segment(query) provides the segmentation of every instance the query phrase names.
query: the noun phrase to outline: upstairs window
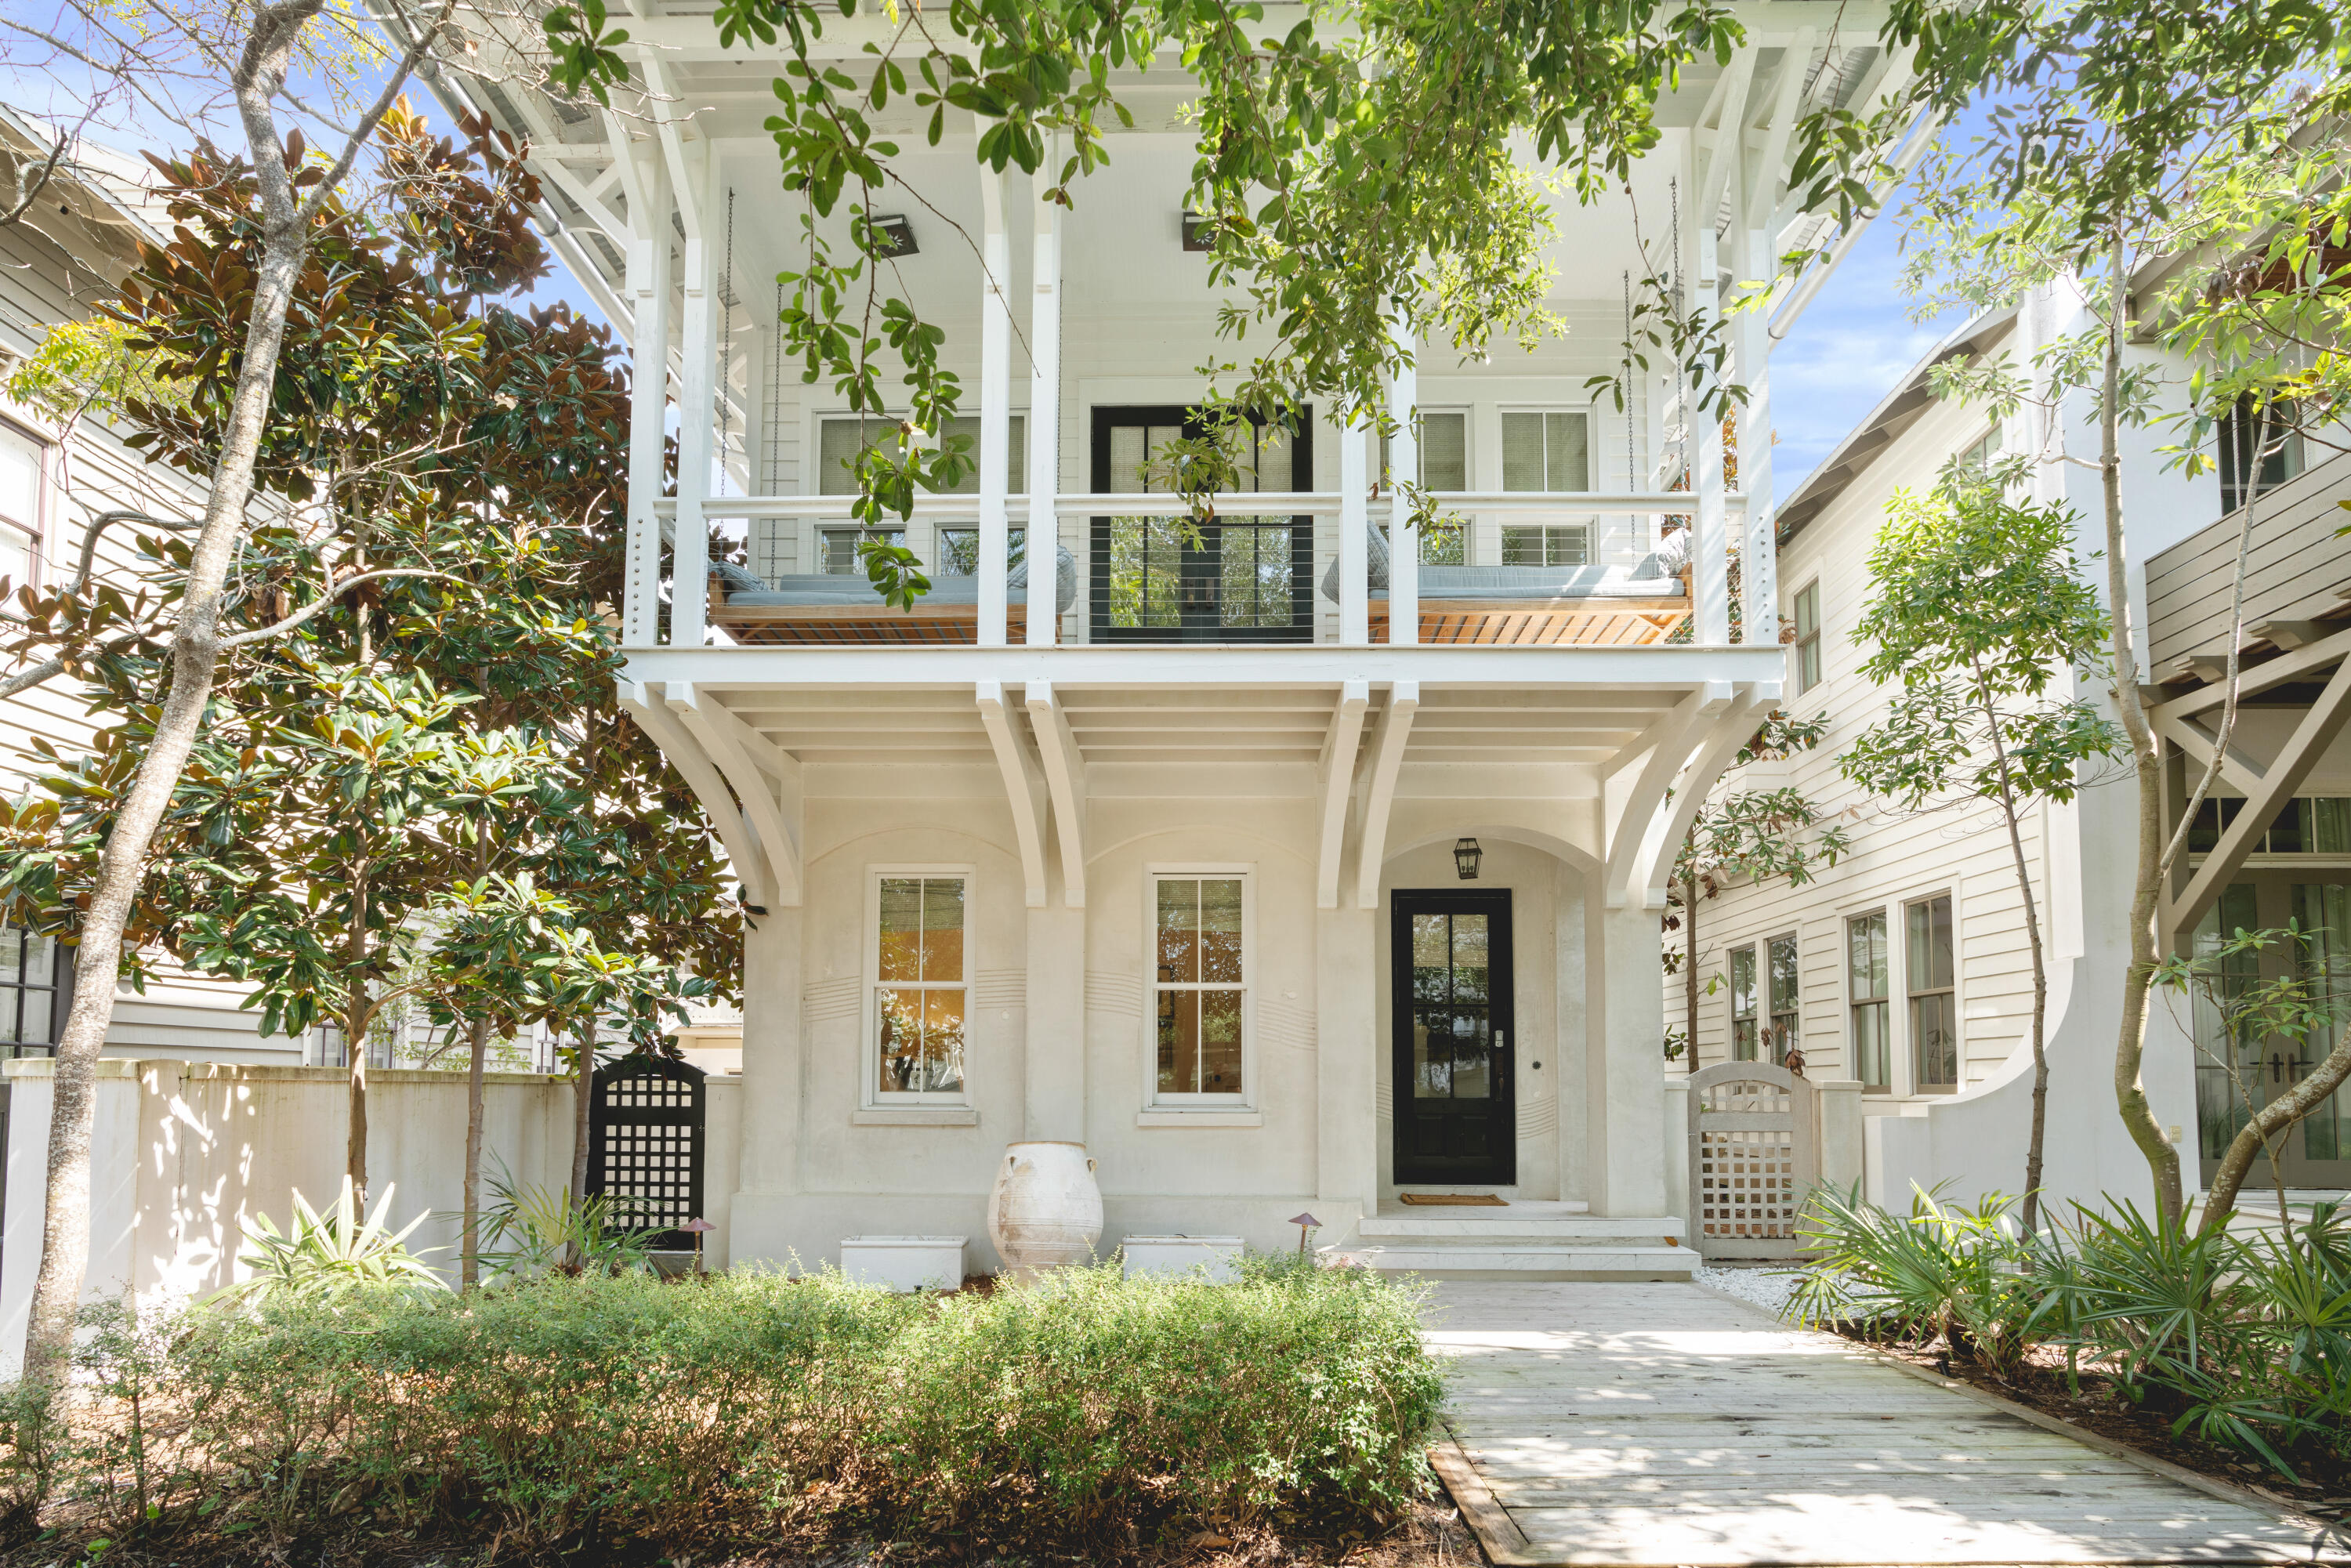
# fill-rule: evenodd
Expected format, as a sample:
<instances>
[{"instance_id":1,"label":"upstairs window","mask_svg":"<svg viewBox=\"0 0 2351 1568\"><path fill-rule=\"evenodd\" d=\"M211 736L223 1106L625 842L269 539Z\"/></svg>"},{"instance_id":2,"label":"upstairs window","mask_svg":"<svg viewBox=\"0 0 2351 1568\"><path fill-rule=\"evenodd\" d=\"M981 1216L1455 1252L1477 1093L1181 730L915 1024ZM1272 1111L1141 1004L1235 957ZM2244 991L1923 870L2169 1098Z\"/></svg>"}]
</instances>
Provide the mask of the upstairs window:
<instances>
[{"instance_id":1,"label":"upstairs window","mask_svg":"<svg viewBox=\"0 0 2351 1568\"><path fill-rule=\"evenodd\" d=\"M2250 397L2242 399L2223 417L2218 432L2219 463L2223 512L2233 512L2245 503L2249 483L2257 496L2275 488L2304 472L2304 452L2301 434L2292 427L2294 414L2288 407L2273 410L2263 440L2263 419ZM2257 464L2254 447L2257 442L2263 447Z\"/></svg>"},{"instance_id":2,"label":"upstairs window","mask_svg":"<svg viewBox=\"0 0 2351 1568\"><path fill-rule=\"evenodd\" d=\"M978 568L978 530L975 528L942 528L939 533L939 557L935 569L944 575L977 575ZM1010 528L1007 561L1008 568L1019 565L1025 558L1025 528Z\"/></svg>"},{"instance_id":3,"label":"upstairs window","mask_svg":"<svg viewBox=\"0 0 2351 1568\"><path fill-rule=\"evenodd\" d=\"M871 531L853 527L819 529L819 570L822 574L863 576L865 570L860 552L861 543L869 538L904 549L907 537L904 528Z\"/></svg>"},{"instance_id":4,"label":"upstairs window","mask_svg":"<svg viewBox=\"0 0 2351 1568\"><path fill-rule=\"evenodd\" d=\"M1584 566L1590 561L1590 532L1584 524L1563 525L1509 525L1502 528L1502 564L1509 566L1529 566L1567 568Z\"/></svg>"},{"instance_id":5,"label":"upstairs window","mask_svg":"<svg viewBox=\"0 0 2351 1568\"><path fill-rule=\"evenodd\" d=\"M828 417L820 422L818 464L819 495L856 495L855 463L863 451L873 446L894 455L899 449L899 424L879 417ZM946 434L966 438L967 469L962 482L949 494L972 495L979 494L978 455L981 420L977 415L949 419ZM1025 418L1019 413L1010 417L1008 444L1008 494L1025 494Z\"/></svg>"},{"instance_id":6,"label":"upstairs window","mask_svg":"<svg viewBox=\"0 0 2351 1568\"><path fill-rule=\"evenodd\" d=\"M1440 492L1468 490L1467 434L1468 418L1467 412L1416 410L1418 471L1413 481L1424 489ZM1382 435L1378 457L1381 473L1392 478L1391 438Z\"/></svg>"},{"instance_id":7,"label":"upstairs window","mask_svg":"<svg viewBox=\"0 0 2351 1568\"><path fill-rule=\"evenodd\" d=\"M0 423L0 576L6 576L12 591L32 580L41 537L47 444L5 423Z\"/></svg>"},{"instance_id":8,"label":"upstairs window","mask_svg":"<svg viewBox=\"0 0 2351 1568\"><path fill-rule=\"evenodd\" d=\"M1822 679L1822 640L1819 606L1819 583L1815 581L1802 588L1794 597L1792 620L1795 636L1795 665L1797 691L1800 695L1818 685Z\"/></svg>"},{"instance_id":9,"label":"upstairs window","mask_svg":"<svg viewBox=\"0 0 2351 1568\"><path fill-rule=\"evenodd\" d=\"M1586 415L1579 412L1505 412L1501 416L1503 490L1517 492L1579 492L1590 489L1588 425Z\"/></svg>"}]
</instances>

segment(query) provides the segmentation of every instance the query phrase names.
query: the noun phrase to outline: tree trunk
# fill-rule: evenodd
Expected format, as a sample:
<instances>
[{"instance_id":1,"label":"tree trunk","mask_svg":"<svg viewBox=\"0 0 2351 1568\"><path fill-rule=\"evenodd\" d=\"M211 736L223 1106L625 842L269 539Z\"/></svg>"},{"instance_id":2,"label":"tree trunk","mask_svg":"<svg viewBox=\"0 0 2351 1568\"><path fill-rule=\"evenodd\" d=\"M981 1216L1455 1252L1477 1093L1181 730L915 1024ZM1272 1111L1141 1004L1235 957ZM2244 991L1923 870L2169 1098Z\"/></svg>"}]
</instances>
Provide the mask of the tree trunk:
<instances>
[{"instance_id":1,"label":"tree trunk","mask_svg":"<svg viewBox=\"0 0 2351 1568\"><path fill-rule=\"evenodd\" d=\"M461 1289L471 1290L478 1284L480 1234L480 1174L483 1147L486 1061L490 1025L486 1019L476 1018L470 1026L467 1097L467 1119L464 1176Z\"/></svg>"},{"instance_id":2,"label":"tree trunk","mask_svg":"<svg viewBox=\"0 0 2351 1568\"><path fill-rule=\"evenodd\" d=\"M156 835L201 726L218 664L222 591L238 541L282 342L286 315L306 248L298 226L272 223L267 230L240 371L200 531L192 552L182 610L172 635L171 677L151 743L109 835L79 933L81 976L55 1057L41 1255L30 1305L25 1367L28 1383L53 1386L64 1369L88 1262L90 1145L93 1127L95 1064L110 1025L125 931Z\"/></svg>"},{"instance_id":3,"label":"tree trunk","mask_svg":"<svg viewBox=\"0 0 2351 1568\"><path fill-rule=\"evenodd\" d=\"M2225 1228L2253 1160L2262 1153L2272 1139L2311 1113L2351 1076L2351 1030L2344 1030L2329 1055L2283 1095L2273 1099L2251 1116L2223 1153L2208 1195L2199 1226L2200 1233Z\"/></svg>"},{"instance_id":4,"label":"tree trunk","mask_svg":"<svg viewBox=\"0 0 2351 1568\"><path fill-rule=\"evenodd\" d=\"M2118 405L2121 374L2120 344L2126 316L2126 272L2120 232L2113 236L2101 393L2099 453L2116 705L2131 746L2137 792L2137 872L2128 921L2129 958L2121 1001L2113 1079L2118 1111L2127 1132L2149 1166L2159 1216L2169 1224L2180 1222L2183 1202L2179 1155L2154 1116L2143 1085L2143 1065L2148 996L2158 961L2157 922L2162 879L2161 764L2139 695L2119 472Z\"/></svg>"},{"instance_id":5,"label":"tree trunk","mask_svg":"<svg viewBox=\"0 0 2351 1568\"><path fill-rule=\"evenodd\" d=\"M304 28L323 8L324 0L289 0L251 9L251 26L229 78L254 162L263 215L261 258L256 271L238 377L209 485L203 523L192 547L171 648L171 679L145 755L109 833L78 936L87 985L78 987L56 1052L40 1260L28 1312L24 1376L37 1387L54 1386L65 1368L88 1261L90 1138L94 1123L95 1064L109 1030L130 910L146 873L153 841L199 730L218 667L222 591L241 538L259 444L281 352L287 314L305 258L312 201L338 186L451 15L446 3L400 54L376 99L360 112L340 155L309 199L294 190L272 109Z\"/></svg>"},{"instance_id":6,"label":"tree trunk","mask_svg":"<svg viewBox=\"0 0 2351 1568\"><path fill-rule=\"evenodd\" d=\"M1698 1039L1699 999L1698 971L1698 891L1694 877L1683 882L1686 942L1685 970L1686 1039L1685 1049L1685 1074L1694 1074L1698 1070Z\"/></svg>"},{"instance_id":7,"label":"tree trunk","mask_svg":"<svg viewBox=\"0 0 2351 1568\"><path fill-rule=\"evenodd\" d=\"M2033 1001L2030 1027L2034 1074L2021 1220L2026 1236L2036 1234L2043 1179L2049 1074L2045 1037L2048 989L2044 946L2019 822L2016 792L1996 707L1987 697L1980 703L1988 725L2001 784L2001 806L2011 846L2025 923L2033 983ZM1982 691L1981 672L1978 666L1978 691Z\"/></svg>"},{"instance_id":8,"label":"tree trunk","mask_svg":"<svg viewBox=\"0 0 2351 1568\"><path fill-rule=\"evenodd\" d=\"M595 1050L591 1032L580 1045L574 1091L575 1144L570 1177L570 1191L575 1202L584 1202L588 1192L590 1120L592 1100Z\"/></svg>"},{"instance_id":9,"label":"tree trunk","mask_svg":"<svg viewBox=\"0 0 2351 1568\"><path fill-rule=\"evenodd\" d=\"M345 970L349 987L342 1025L346 1036L349 1076L347 1151L347 1172L362 1211L368 1202L368 1099L366 1033L375 1008L368 994L368 866L362 861L351 873L353 908L347 940Z\"/></svg>"}]
</instances>

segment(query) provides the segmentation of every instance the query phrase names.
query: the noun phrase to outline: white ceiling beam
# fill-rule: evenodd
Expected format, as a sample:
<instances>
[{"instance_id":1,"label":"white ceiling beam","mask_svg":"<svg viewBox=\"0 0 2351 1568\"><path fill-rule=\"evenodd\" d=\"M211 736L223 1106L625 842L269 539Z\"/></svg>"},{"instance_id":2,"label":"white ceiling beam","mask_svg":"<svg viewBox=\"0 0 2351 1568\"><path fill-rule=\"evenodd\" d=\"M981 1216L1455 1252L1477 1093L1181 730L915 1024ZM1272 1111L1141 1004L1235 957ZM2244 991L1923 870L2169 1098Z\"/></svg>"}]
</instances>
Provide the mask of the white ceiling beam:
<instances>
[{"instance_id":1,"label":"white ceiling beam","mask_svg":"<svg viewBox=\"0 0 2351 1568\"><path fill-rule=\"evenodd\" d=\"M647 734L700 801L712 822L741 886L744 904L766 907L773 887L760 840L735 800L723 774L666 706L660 687L625 680L620 682L620 705Z\"/></svg>"},{"instance_id":2,"label":"white ceiling beam","mask_svg":"<svg viewBox=\"0 0 2351 1568\"><path fill-rule=\"evenodd\" d=\"M1750 222L1768 212L1777 201L1792 133L1802 112L1802 95L1814 42L1810 29L1800 29L1796 39L1783 49L1782 71L1770 117L1765 127L1761 152L1740 208Z\"/></svg>"},{"instance_id":3,"label":"white ceiling beam","mask_svg":"<svg viewBox=\"0 0 2351 1568\"><path fill-rule=\"evenodd\" d=\"M1651 729L1656 740L1648 749L1648 758L1614 821L1608 826L1604 894L1608 907L1619 908L1642 871L1642 848L1675 780L1706 726L1732 706L1737 689L1729 682L1709 682L1690 693Z\"/></svg>"},{"instance_id":4,"label":"white ceiling beam","mask_svg":"<svg viewBox=\"0 0 2351 1568\"><path fill-rule=\"evenodd\" d=\"M1714 719L1698 752L1676 783L1675 793L1660 817L1663 830L1644 841L1636 884L1642 891L1642 908L1656 910L1665 907L1668 883L1681 845L1715 781L1781 696L1779 681L1755 683Z\"/></svg>"},{"instance_id":5,"label":"white ceiling beam","mask_svg":"<svg viewBox=\"0 0 2351 1568\"><path fill-rule=\"evenodd\" d=\"M747 740L772 753L773 748L749 733L713 697L688 684L677 683L666 688L665 704L731 786L759 840L770 877L768 903L783 907L799 907L803 895L798 815L798 765L783 768L771 763L772 779L758 767Z\"/></svg>"},{"instance_id":6,"label":"white ceiling beam","mask_svg":"<svg viewBox=\"0 0 2351 1568\"><path fill-rule=\"evenodd\" d=\"M1025 695L1050 793L1061 862L1065 905L1073 909L1085 905L1085 813L1088 796L1085 759L1050 682L1029 684Z\"/></svg>"},{"instance_id":7,"label":"white ceiling beam","mask_svg":"<svg viewBox=\"0 0 2351 1568\"><path fill-rule=\"evenodd\" d=\"M1710 231L1730 175L1741 166L1744 156L1744 120L1759 50L1751 47L1741 50L1734 59L1725 89L1717 131L1704 166L1692 218L1704 231ZM1711 291L1713 279L1698 279L1701 288Z\"/></svg>"},{"instance_id":8,"label":"white ceiling beam","mask_svg":"<svg viewBox=\"0 0 2351 1568\"><path fill-rule=\"evenodd\" d=\"M1002 681L982 680L976 683L976 701L996 758L1012 813L1026 885L1026 906L1040 909L1047 904L1047 883L1044 851L1044 791L1034 764L1007 707Z\"/></svg>"},{"instance_id":9,"label":"white ceiling beam","mask_svg":"<svg viewBox=\"0 0 2351 1568\"><path fill-rule=\"evenodd\" d=\"M654 122L669 171L675 208L688 241L704 239L703 173L689 158L681 131L680 97L673 89L674 78L663 60L649 50L640 50L640 63L646 83L646 107Z\"/></svg>"},{"instance_id":10,"label":"white ceiling beam","mask_svg":"<svg viewBox=\"0 0 2351 1568\"><path fill-rule=\"evenodd\" d=\"M1346 820L1369 695L1369 683L1362 678L1344 681L1332 717L1319 762L1318 785L1321 805L1317 883L1318 908L1337 908Z\"/></svg>"},{"instance_id":11,"label":"white ceiling beam","mask_svg":"<svg viewBox=\"0 0 2351 1568\"><path fill-rule=\"evenodd\" d=\"M1364 800L1357 860L1356 899L1359 909L1377 909L1384 849L1399 767L1421 702L1416 682L1398 682L1392 689L1378 731Z\"/></svg>"}]
</instances>

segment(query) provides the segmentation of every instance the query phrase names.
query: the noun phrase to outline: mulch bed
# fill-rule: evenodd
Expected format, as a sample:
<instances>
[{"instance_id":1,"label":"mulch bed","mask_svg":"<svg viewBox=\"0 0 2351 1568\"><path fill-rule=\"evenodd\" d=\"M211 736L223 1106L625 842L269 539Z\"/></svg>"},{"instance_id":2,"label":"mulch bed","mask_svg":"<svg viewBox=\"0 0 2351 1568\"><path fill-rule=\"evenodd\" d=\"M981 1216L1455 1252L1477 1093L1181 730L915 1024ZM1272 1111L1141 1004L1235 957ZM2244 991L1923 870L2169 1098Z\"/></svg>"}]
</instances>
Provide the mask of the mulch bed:
<instances>
[{"instance_id":1,"label":"mulch bed","mask_svg":"<svg viewBox=\"0 0 2351 1568\"><path fill-rule=\"evenodd\" d=\"M249 1568L270 1563L308 1568L501 1568L507 1564L595 1563L603 1568L1058 1568L1061 1565L1118 1563L1150 1568L1482 1568L1483 1556L1458 1512L1440 1497L1418 1504L1393 1531L1367 1535L1361 1528L1322 1531L1313 1521L1279 1516L1265 1528L1236 1538L1204 1531L1184 1541L1092 1549L1082 1553L977 1557L949 1542L851 1542L813 1552L798 1548L733 1552L707 1548L669 1556L650 1544L617 1551L590 1545L569 1553L524 1553L494 1540L425 1540L382 1529L361 1514L348 1516L298 1542L267 1542L248 1534L225 1536L183 1525L152 1540L117 1539L101 1552L107 1568ZM88 1533L68 1528L0 1553L8 1568L82 1568L90 1559Z\"/></svg>"},{"instance_id":2,"label":"mulch bed","mask_svg":"<svg viewBox=\"0 0 2351 1568\"><path fill-rule=\"evenodd\" d=\"M2305 1467L2301 1455L2291 1455L2304 1479L2300 1485L2244 1454L2170 1431L2177 1413L2151 1410L2129 1401L2110 1375L2088 1370L2080 1373L2078 1396L2068 1386L2063 1352L2043 1347L2032 1351L2012 1381L2001 1381L1980 1364L1939 1351L1884 1343L1861 1334L1846 1333L1856 1343L2066 1422L2106 1439L2216 1480L2241 1488L2316 1519L2351 1523L2351 1469L2320 1459Z\"/></svg>"}]
</instances>

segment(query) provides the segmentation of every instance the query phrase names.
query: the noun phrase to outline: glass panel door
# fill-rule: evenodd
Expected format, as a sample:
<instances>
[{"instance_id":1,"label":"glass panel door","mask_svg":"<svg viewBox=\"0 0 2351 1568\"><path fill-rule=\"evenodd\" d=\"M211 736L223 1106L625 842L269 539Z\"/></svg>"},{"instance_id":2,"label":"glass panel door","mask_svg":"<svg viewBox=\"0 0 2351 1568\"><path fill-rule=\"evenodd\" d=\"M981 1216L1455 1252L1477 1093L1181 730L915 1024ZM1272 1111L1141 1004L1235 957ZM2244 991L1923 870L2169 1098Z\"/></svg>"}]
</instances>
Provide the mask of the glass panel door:
<instances>
[{"instance_id":1,"label":"glass panel door","mask_svg":"<svg viewBox=\"0 0 2351 1568\"><path fill-rule=\"evenodd\" d=\"M1395 1180L1400 1183L1461 1181L1504 1185L1515 1179L1515 1134L1510 896L1507 891L1399 891L1395 896L1393 1004L1395 1038Z\"/></svg>"},{"instance_id":2,"label":"glass panel door","mask_svg":"<svg viewBox=\"0 0 2351 1568\"><path fill-rule=\"evenodd\" d=\"M2314 1000L2351 1009L2351 883L2309 881L2312 872L2252 873L2224 891L2192 935L2192 952L2214 973L2194 998L2199 1150L2207 1180L2252 1112L2290 1091L2331 1052L2346 1022L2323 1027L2299 1038L2247 1030L2231 1018L2229 1005L2262 984L2298 977L2309 986ZM2248 1181L2257 1186L2281 1179L2289 1188L2339 1189L2351 1184L2351 1086L2338 1091L2275 1142L2275 1175L2266 1156L2256 1158ZM2291 920L2300 928L2300 940L2222 957L2219 952L2226 935L2241 930L2280 930Z\"/></svg>"},{"instance_id":3,"label":"glass panel door","mask_svg":"<svg viewBox=\"0 0 2351 1568\"><path fill-rule=\"evenodd\" d=\"M1092 518L1091 624L1095 641L1306 641L1311 638L1312 526L1311 517L1220 512L1213 521L1196 524L1187 518L1114 515ZM1171 442L1204 433L1181 406L1094 409L1092 486L1097 495L1165 494L1170 487L1157 470ZM1240 455L1236 488L1242 493L1290 491L1311 480L1311 425L1295 434L1275 426L1257 426Z\"/></svg>"}]
</instances>

